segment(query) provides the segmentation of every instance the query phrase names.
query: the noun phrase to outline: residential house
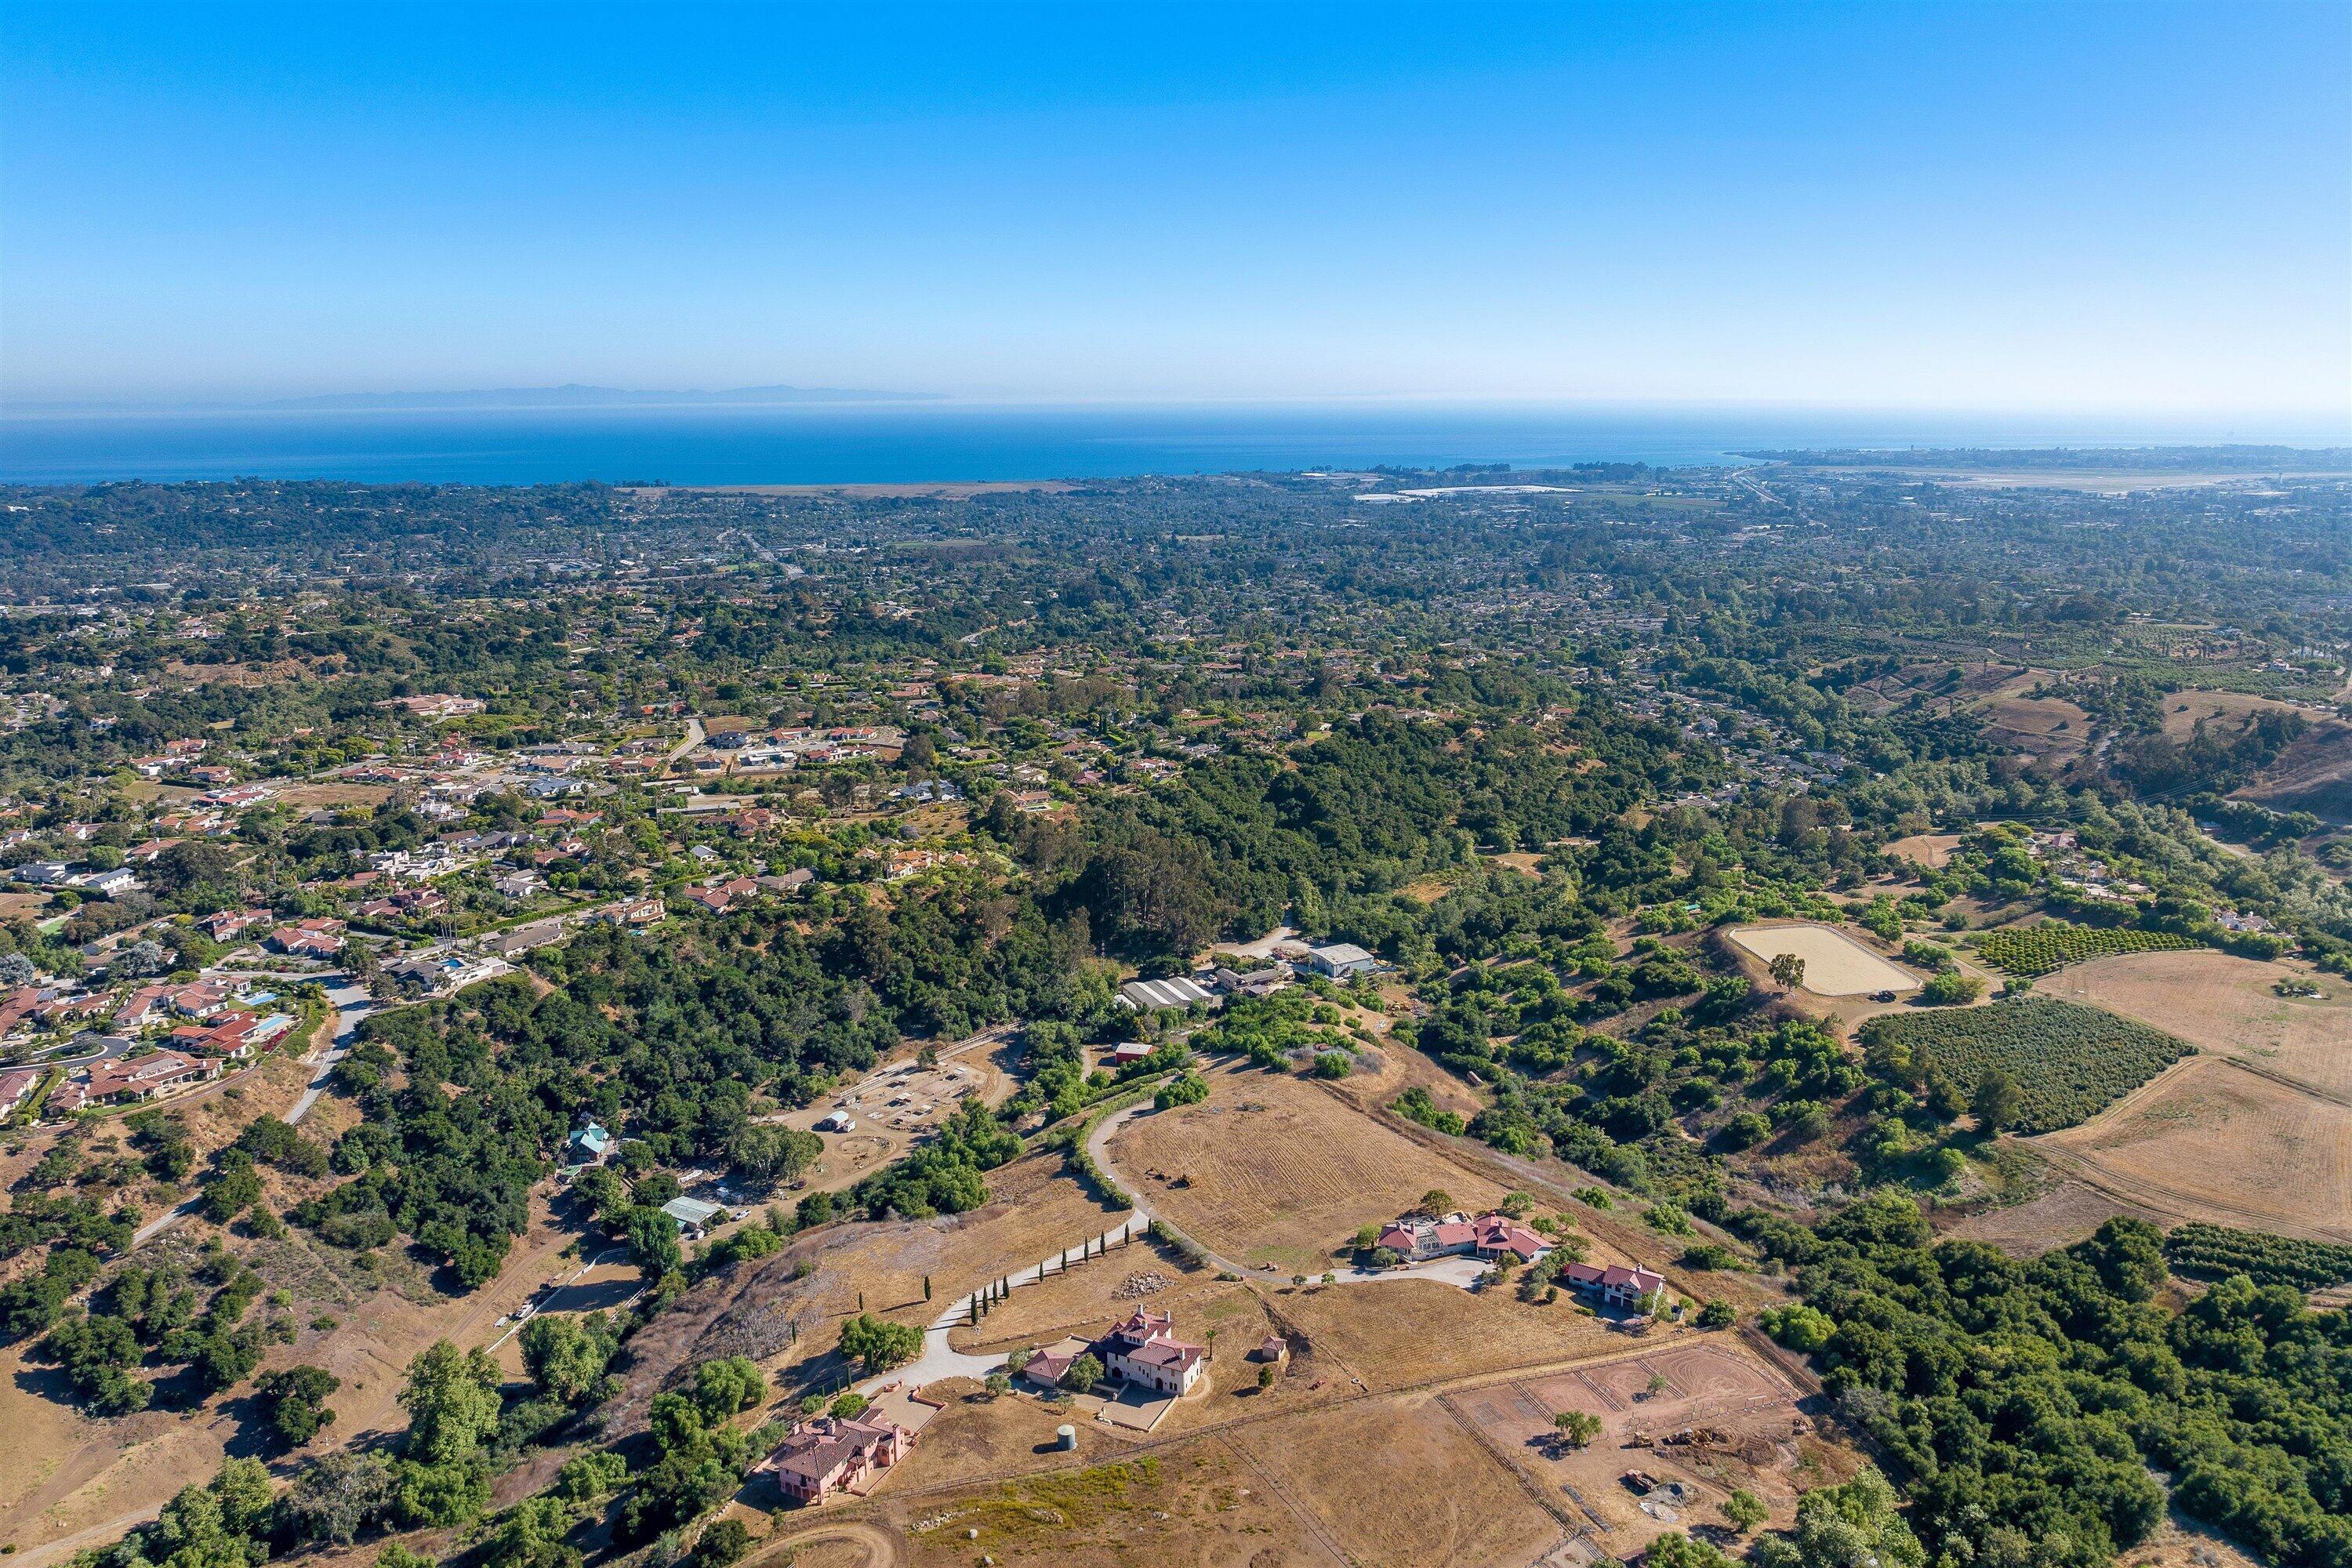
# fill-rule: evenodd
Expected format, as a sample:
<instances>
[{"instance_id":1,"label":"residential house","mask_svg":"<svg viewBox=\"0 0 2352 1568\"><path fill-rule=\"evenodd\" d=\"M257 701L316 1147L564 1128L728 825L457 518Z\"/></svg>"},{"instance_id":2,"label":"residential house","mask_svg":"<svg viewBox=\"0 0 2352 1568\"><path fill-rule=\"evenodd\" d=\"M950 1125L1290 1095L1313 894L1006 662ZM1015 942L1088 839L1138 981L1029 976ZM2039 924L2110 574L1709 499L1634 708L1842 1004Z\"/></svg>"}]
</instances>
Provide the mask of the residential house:
<instances>
[{"instance_id":1,"label":"residential house","mask_svg":"<svg viewBox=\"0 0 2352 1568\"><path fill-rule=\"evenodd\" d=\"M544 878L535 871L517 870L502 874L494 879L494 889L502 897L514 900L529 899L548 885Z\"/></svg>"},{"instance_id":2,"label":"residential house","mask_svg":"<svg viewBox=\"0 0 2352 1568\"><path fill-rule=\"evenodd\" d=\"M1219 990L1229 995L1264 997L1292 984L1295 980L1294 973L1287 964L1276 963L1265 968L1240 972L1223 965L1215 969L1211 977Z\"/></svg>"},{"instance_id":3,"label":"residential house","mask_svg":"<svg viewBox=\"0 0 2352 1568\"><path fill-rule=\"evenodd\" d=\"M663 1212L676 1221L682 1235L688 1239L700 1239L711 1226L727 1218L727 1210L720 1205L681 1195L661 1205Z\"/></svg>"},{"instance_id":4,"label":"residential house","mask_svg":"<svg viewBox=\"0 0 2352 1568\"><path fill-rule=\"evenodd\" d=\"M207 915L197 921L196 925L213 941L226 942L253 927L267 921L270 917L270 911L265 909L249 908L236 910L225 910Z\"/></svg>"},{"instance_id":5,"label":"residential house","mask_svg":"<svg viewBox=\"0 0 2352 1568\"><path fill-rule=\"evenodd\" d=\"M43 1068L20 1068L0 1073L0 1117L13 1114L25 1104L44 1076Z\"/></svg>"},{"instance_id":6,"label":"residential house","mask_svg":"<svg viewBox=\"0 0 2352 1568\"><path fill-rule=\"evenodd\" d=\"M61 1113L77 1110L89 1105L150 1100L178 1092L217 1075L217 1064L167 1048L142 1058L102 1060L58 1085L50 1097L50 1108Z\"/></svg>"},{"instance_id":7,"label":"residential house","mask_svg":"<svg viewBox=\"0 0 2352 1568\"><path fill-rule=\"evenodd\" d=\"M595 1121L592 1121L571 1134L567 1142L567 1152L574 1163L582 1165L601 1164L608 1158L616 1141L611 1132Z\"/></svg>"},{"instance_id":8,"label":"residential house","mask_svg":"<svg viewBox=\"0 0 2352 1568\"><path fill-rule=\"evenodd\" d=\"M908 1456L916 1439L916 1432L887 1421L818 1415L795 1425L778 1447L754 1468L754 1473L770 1475L786 1500L803 1505L820 1504L839 1490L860 1490L871 1485L880 1473Z\"/></svg>"},{"instance_id":9,"label":"residential house","mask_svg":"<svg viewBox=\"0 0 2352 1568\"><path fill-rule=\"evenodd\" d=\"M519 926L490 937L485 945L499 958L510 958L521 952L562 940L565 932L562 918L551 918Z\"/></svg>"},{"instance_id":10,"label":"residential house","mask_svg":"<svg viewBox=\"0 0 2352 1568\"><path fill-rule=\"evenodd\" d=\"M723 886L694 887L682 889L680 896L715 914L728 913L733 903L733 898Z\"/></svg>"},{"instance_id":11,"label":"residential house","mask_svg":"<svg viewBox=\"0 0 2352 1568\"><path fill-rule=\"evenodd\" d=\"M142 886L134 873L126 867L118 867L111 869L89 873L76 879L79 886L88 891L110 899L139 889Z\"/></svg>"},{"instance_id":12,"label":"residential house","mask_svg":"<svg viewBox=\"0 0 2352 1568\"><path fill-rule=\"evenodd\" d=\"M170 997L173 988L161 984L151 984L135 988L118 1005L112 1018L113 1026L120 1029L135 1030L169 1016L172 1010Z\"/></svg>"},{"instance_id":13,"label":"residential house","mask_svg":"<svg viewBox=\"0 0 2352 1568\"><path fill-rule=\"evenodd\" d=\"M1196 1385L1204 1371L1207 1353L1206 1346L1175 1338L1171 1315L1139 1309L1097 1343L1097 1352L1108 1376L1137 1385L1180 1396Z\"/></svg>"},{"instance_id":14,"label":"residential house","mask_svg":"<svg viewBox=\"0 0 2352 1568\"><path fill-rule=\"evenodd\" d=\"M1551 1244L1538 1233L1496 1211L1475 1218L1459 1212L1438 1216L1409 1215L1399 1219L1380 1232L1375 1245L1413 1262L1451 1256L1475 1256L1484 1259L1528 1262L1550 1249Z\"/></svg>"},{"instance_id":15,"label":"residential house","mask_svg":"<svg viewBox=\"0 0 2352 1568\"><path fill-rule=\"evenodd\" d=\"M1600 1298L1605 1304L1623 1310L1646 1313L1654 1310L1654 1303L1665 1282L1661 1275L1639 1266L1615 1265L1598 1266L1572 1261L1561 1270L1559 1278L1584 1294Z\"/></svg>"}]
</instances>

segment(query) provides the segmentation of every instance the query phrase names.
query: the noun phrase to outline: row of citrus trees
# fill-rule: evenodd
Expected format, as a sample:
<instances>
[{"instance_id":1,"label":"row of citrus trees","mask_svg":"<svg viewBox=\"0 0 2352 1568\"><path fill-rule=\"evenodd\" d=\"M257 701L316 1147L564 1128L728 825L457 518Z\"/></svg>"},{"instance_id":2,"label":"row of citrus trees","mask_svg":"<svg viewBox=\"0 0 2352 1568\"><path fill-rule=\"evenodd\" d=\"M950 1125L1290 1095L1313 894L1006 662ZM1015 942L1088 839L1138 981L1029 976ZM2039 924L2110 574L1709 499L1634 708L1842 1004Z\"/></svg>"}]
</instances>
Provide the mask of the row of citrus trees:
<instances>
[{"instance_id":1,"label":"row of citrus trees","mask_svg":"<svg viewBox=\"0 0 2352 1568\"><path fill-rule=\"evenodd\" d=\"M1978 942L1978 951L1986 963L2013 976L2032 978L2047 974L2063 966L2115 954L2189 948L2198 945L2192 939L2176 933L2122 928L2083 927L2047 922L2030 928L1986 932Z\"/></svg>"}]
</instances>

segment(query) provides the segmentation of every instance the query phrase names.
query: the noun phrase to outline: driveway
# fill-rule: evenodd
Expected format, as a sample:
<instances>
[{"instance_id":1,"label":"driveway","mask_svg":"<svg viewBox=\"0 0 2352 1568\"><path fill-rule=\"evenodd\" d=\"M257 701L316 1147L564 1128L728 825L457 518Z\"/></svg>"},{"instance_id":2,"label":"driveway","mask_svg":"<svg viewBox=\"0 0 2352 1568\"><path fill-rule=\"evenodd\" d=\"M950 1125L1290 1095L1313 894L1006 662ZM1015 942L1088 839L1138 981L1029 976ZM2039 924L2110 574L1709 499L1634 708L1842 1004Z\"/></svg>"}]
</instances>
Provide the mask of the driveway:
<instances>
[{"instance_id":1,"label":"driveway","mask_svg":"<svg viewBox=\"0 0 2352 1568\"><path fill-rule=\"evenodd\" d=\"M965 1377L979 1381L1004 1365L1003 1353L979 1354L955 1351L949 1342L950 1331L968 1321L979 1290L974 1290L946 1309L925 1331L923 1350L916 1360L858 1384L857 1390L869 1395L888 1383L902 1382L914 1390L947 1377ZM1119 1244L1123 1234L1132 1226L1137 1240L1141 1241L1144 1215L1130 1212L1099 1236L1071 1244L1069 1251L1091 1250L1098 1244L1106 1252ZM1036 1283L1059 1268L1049 1269L1041 1262L1009 1277L1008 1287L1015 1289Z\"/></svg>"}]
</instances>

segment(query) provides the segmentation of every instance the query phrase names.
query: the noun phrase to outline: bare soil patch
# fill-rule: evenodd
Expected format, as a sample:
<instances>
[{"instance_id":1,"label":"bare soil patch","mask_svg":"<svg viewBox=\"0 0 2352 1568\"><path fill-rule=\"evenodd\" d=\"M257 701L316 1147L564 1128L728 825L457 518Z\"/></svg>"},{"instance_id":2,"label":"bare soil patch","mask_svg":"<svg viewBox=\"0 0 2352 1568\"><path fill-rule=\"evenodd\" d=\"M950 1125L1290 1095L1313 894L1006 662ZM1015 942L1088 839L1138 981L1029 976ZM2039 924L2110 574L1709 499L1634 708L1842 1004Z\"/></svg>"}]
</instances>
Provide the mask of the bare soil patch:
<instances>
[{"instance_id":1,"label":"bare soil patch","mask_svg":"<svg viewBox=\"0 0 2352 1568\"><path fill-rule=\"evenodd\" d=\"M1775 1526L1793 1520L1803 1434L1811 1425L1799 1413L1799 1392L1731 1338L1680 1345L1595 1367L1489 1386L1450 1395L1447 1403L1541 1491L1570 1500L1580 1516L1601 1531L1610 1554L1628 1558L1659 1534L1693 1524L1722 1522L1720 1507L1734 1488L1747 1487L1768 1503ZM1552 1417L1573 1408L1601 1417L1602 1433L1581 1451L1558 1444ZM1687 1489L1682 1497L1650 1496L1670 1517L1649 1513L1619 1478L1633 1468ZM1657 1439L1703 1426L1716 1441L1629 1448L1622 1445L1638 1436Z\"/></svg>"},{"instance_id":2,"label":"bare soil patch","mask_svg":"<svg viewBox=\"0 0 2352 1568\"><path fill-rule=\"evenodd\" d=\"M2080 758L2087 746L2091 720L2086 710L2066 699L2026 695L2042 681L2042 672L2029 672L2006 682L1976 704L1990 737L2021 754L2044 770L2063 770Z\"/></svg>"},{"instance_id":3,"label":"bare soil patch","mask_svg":"<svg viewBox=\"0 0 2352 1568\"><path fill-rule=\"evenodd\" d=\"M1888 854L1931 870L1947 866L1962 836L1955 834L1918 834L1895 840L1888 846Z\"/></svg>"},{"instance_id":4,"label":"bare soil patch","mask_svg":"<svg viewBox=\"0 0 2352 1568\"><path fill-rule=\"evenodd\" d=\"M326 782L290 784L278 791L278 798L290 806L308 809L357 806L378 807L392 797L393 790L387 786L346 783Z\"/></svg>"},{"instance_id":5,"label":"bare soil patch","mask_svg":"<svg viewBox=\"0 0 2352 1568\"><path fill-rule=\"evenodd\" d=\"M1825 997L1842 997L1890 990L1900 992L1916 990L1920 982L1913 975L1834 928L1811 921L1734 928L1726 933L1729 941L1768 965L1777 955L1792 954L1805 964L1801 988Z\"/></svg>"}]
</instances>

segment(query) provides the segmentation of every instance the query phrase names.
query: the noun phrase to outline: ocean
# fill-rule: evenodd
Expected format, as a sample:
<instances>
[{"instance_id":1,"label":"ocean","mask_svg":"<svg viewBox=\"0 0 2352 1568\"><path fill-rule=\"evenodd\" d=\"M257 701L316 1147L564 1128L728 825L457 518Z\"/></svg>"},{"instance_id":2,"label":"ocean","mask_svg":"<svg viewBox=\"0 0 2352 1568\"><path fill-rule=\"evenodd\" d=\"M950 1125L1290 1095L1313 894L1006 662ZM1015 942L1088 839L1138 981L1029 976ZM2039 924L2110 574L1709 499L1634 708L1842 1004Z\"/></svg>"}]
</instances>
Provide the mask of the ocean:
<instances>
[{"instance_id":1,"label":"ocean","mask_svg":"<svg viewBox=\"0 0 2352 1568\"><path fill-rule=\"evenodd\" d=\"M2343 432L2166 424L2151 420L1686 409L1370 405L1008 406L936 404L414 412L381 410L0 416L0 481L41 484L258 477L386 482L540 483L585 479L693 484L803 484L962 481L1496 463L1524 468L1605 460L1677 466L1732 464L1742 451L1794 447L2019 447L2343 442Z\"/></svg>"}]
</instances>

